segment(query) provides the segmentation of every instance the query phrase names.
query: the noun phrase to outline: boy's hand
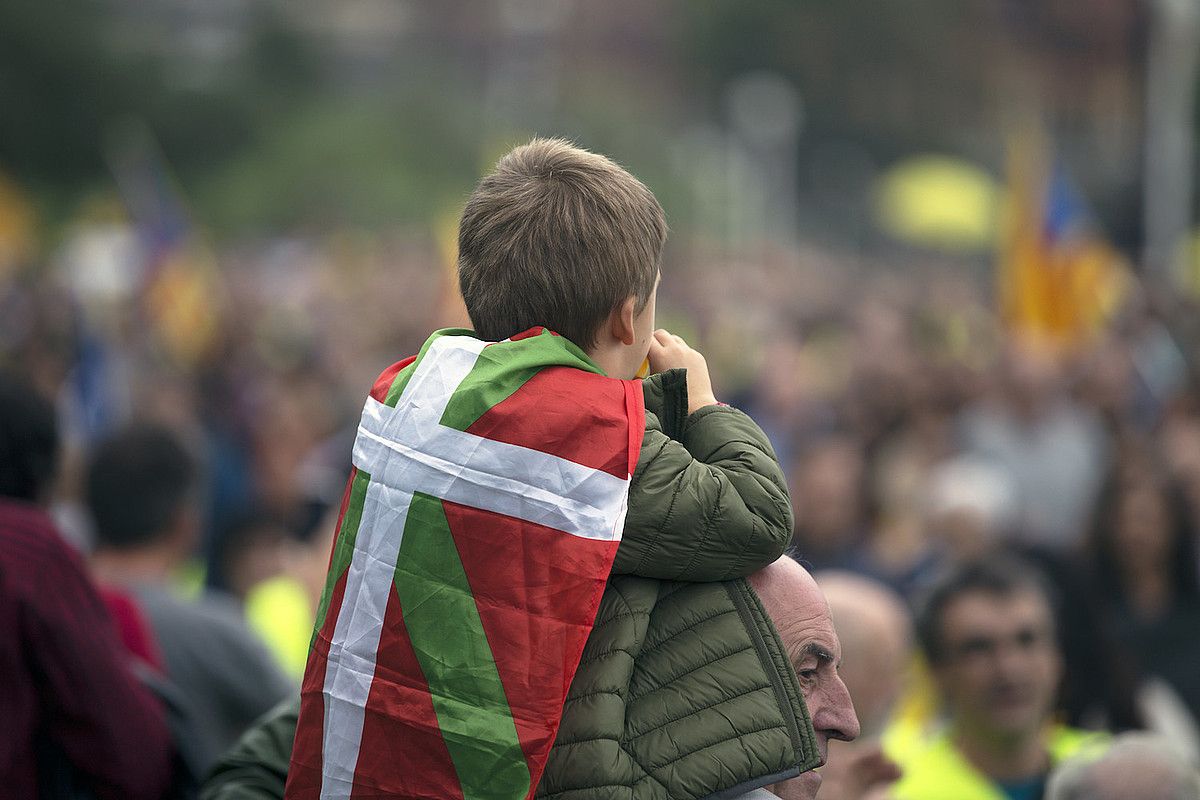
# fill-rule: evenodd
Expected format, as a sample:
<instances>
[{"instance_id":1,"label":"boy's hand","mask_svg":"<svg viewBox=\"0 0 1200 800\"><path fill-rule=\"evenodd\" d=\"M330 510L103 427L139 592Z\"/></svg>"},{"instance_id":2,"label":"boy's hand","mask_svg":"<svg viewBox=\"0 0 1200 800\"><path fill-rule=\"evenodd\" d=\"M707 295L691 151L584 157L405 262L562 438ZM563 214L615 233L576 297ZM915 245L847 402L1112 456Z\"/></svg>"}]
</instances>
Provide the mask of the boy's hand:
<instances>
[{"instance_id":1,"label":"boy's hand","mask_svg":"<svg viewBox=\"0 0 1200 800\"><path fill-rule=\"evenodd\" d=\"M655 330L650 342L649 357L651 374L682 367L687 370L688 414L693 413L700 408L717 404L713 391L710 376L705 357L698 351L688 346L682 338L663 329Z\"/></svg>"}]
</instances>

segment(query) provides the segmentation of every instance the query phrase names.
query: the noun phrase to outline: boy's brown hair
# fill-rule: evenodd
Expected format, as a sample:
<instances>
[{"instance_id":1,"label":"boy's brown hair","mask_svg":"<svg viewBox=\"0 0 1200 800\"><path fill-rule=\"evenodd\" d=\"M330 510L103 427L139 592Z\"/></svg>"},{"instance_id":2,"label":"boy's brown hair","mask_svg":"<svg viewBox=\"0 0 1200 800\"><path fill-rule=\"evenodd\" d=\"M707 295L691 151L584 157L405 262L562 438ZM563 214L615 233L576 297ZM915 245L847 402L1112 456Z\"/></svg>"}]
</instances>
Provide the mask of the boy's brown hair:
<instances>
[{"instance_id":1,"label":"boy's brown hair","mask_svg":"<svg viewBox=\"0 0 1200 800\"><path fill-rule=\"evenodd\" d=\"M479 183L467 202L460 224L458 265L460 288L476 334L487 340L501 340L536 326L545 326L589 351L605 318L632 294L640 313L655 290L667 229L664 212L653 194L637 179L609 159L577 147L562 139L538 139L509 151Z\"/></svg>"}]
</instances>

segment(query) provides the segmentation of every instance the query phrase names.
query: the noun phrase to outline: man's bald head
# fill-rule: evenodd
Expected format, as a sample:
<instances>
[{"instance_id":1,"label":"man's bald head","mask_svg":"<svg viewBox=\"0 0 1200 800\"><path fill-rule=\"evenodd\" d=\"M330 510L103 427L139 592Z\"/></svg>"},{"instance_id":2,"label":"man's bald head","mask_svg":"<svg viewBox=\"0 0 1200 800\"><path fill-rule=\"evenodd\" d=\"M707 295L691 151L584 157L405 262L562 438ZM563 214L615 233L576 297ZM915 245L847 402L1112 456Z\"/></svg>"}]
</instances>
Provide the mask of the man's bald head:
<instances>
[{"instance_id":1,"label":"man's bald head","mask_svg":"<svg viewBox=\"0 0 1200 800\"><path fill-rule=\"evenodd\" d=\"M1187 758L1176 751L1176 743L1159 735L1142 732L1128 732L1115 737L1109 747L1098 758L1088 753L1065 762L1054 771L1047 785L1046 800L1120 800L1136 797L1140 800L1193 800L1200 796L1200 774Z\"/></svg>"},{"instance_id":2,"label":"man's bald head","mask_svg":"<svg viewBox=\"0 0 1200 800\"><path fill-rule=\"evenodd\" d=\"M892 709L902 690L912 650L912 618L902 599L893 591L878 581L849 572L832 570L818 573L815 577L829 605L832 618L842 646L845 664L841 674L849 690L862 725L864 735L877 735L886 723Z\"/></svg>"},{"instance_id":3,"label":"man's bald head","mask_svg":"<svg viewBox=\"0 0 1200 800\"><path fill-rule=\"evenodd\" d=\"M749 576L749 582L759 597L768 615L773 621L790 657L796 657L791 647L805 639L804 633L812 626L817 626L829 616L829 606L822 591L810 573L792 558L785 556Z\"/></svg>"},{"instance_id":4,"label":"man's bald head","mask_svg":"<svg viewBox=\"0 0 1200 800\"><path fill-rule=\"evenodd\" d=\"M797 676L816 734L818 747L822 758L827 758L829 739L852 740L859 735L859 725L848 691L837 671L842 655L840 642L834 629L825 597L813 577L797 561L785 556L750 576L749 580L774 624ZM814 773L806 773L775 788L785 797L814 798L821 779Z\"/></svg>"}]
</instances>

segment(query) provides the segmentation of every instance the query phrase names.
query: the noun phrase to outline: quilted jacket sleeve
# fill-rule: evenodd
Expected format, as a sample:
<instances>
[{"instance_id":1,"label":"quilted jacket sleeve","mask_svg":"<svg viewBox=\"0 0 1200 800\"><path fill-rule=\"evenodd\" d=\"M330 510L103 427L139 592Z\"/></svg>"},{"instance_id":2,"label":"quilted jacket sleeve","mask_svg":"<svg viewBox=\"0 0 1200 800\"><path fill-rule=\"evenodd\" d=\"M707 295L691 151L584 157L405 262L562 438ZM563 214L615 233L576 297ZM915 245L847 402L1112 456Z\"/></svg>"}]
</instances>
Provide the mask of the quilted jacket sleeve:
<instances>
[{"instance_id":1,"label":"quilted jacket sleeve","mask_svg":"<svg viewBox=\"0 0 1200 800\"><path fill-rule=\"evenodd\" d=\"M785 551L792 534L793 517L783 472L764 433L750 417L729 406L708 406L688 416L684 373L680 369L646 382L647 429L631 486L625 530L612 572L681 581L712 581L744 576L773 561Z\"/></svg>"},{"instance_id":2,"label":"quilted jacket sleeve","mask_svg":"<svg viewBox=\"0 0 1200 800\"><path fill-rule=\"evenodd\" d=\"M299 712L299 697L295 696L280 704L251 727L233 747L222 756L212 770L200 793L200 800L278 800L284 796L285 785Z\"/></svg>"}]
</instances>

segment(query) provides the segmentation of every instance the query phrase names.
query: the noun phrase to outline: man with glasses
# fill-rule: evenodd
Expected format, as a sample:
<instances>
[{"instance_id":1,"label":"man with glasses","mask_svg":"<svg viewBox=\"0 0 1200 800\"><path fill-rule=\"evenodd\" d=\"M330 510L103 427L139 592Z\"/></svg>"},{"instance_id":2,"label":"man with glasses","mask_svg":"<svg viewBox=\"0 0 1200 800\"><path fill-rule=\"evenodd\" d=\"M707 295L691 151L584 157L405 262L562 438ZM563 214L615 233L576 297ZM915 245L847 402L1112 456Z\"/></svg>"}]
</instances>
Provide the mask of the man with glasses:
<instances>
[{"instance_id":1,"label":"man with glasses","mask_svg":"<svg viewBox=\"0 0 1200 800\"><path fill-rule=\"evenodd\" d=\"M905 759L902 779L891 789L898 800L1037 800L1043 796L1046 778L1054 764L1088 746L1099 746L1098 736L1054 725L1052 718L1062 664L1050 595L1038 572L1023 562L996 555L961 566L933 588L917 620L917 632L946 713L946 726Z\"/></svg>"}]
</instances>

